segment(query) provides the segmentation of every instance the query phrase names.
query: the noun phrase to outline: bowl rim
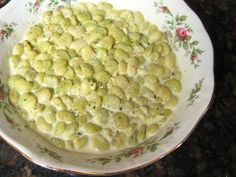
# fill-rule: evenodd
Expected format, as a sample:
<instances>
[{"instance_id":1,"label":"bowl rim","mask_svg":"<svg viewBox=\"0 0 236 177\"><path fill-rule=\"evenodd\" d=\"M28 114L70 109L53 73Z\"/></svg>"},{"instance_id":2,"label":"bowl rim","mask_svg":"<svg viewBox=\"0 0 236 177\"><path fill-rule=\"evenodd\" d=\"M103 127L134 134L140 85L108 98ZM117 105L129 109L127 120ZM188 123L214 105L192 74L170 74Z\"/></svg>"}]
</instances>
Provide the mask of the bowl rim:
<instances>
[{"instance_id":1,"label":"bowl rim","mask_svg":"<svg viewBox=\"0 0 236 177\"><path fill-rule=\"evenodd\" d=\"M199 117L199 118L191 130L178 144L173 147L168 151L160 156L144 164L139 165L135 167L131 167L127 169L123 170L119 170L112 172L92 172L94 171L87 172L83 172L79 170L67 170L47 165L45 165L35 159L33 159L27 155L19 149L12 143L4 138L0 133L0 141L3 140L14 149L24 157L28 160L35 164L50 170L56 171L56 172L76 174L83 175L100 176L104 176L117 175L126 173L139 169L146 167L160 160L171 153L179 148L190 136L196 128L199 123L210 108L212 106L214 98L215 87L214 66L215 65L214 58L214 50L212 42L208 33L200 18L199 17L185 1L186 0L181 0L186 6L191 13L198 19L203 28L203 32L204 32L209 41L210 46L209 44L210 50L211 50L213 55L212 56L213 63L212 68L212 83L213 91L212 91L210 100L205 109ZM0 10L4 10L2 9L7 8L13 4L14 0L9 0Z\"/></svg>"}]
</instances>

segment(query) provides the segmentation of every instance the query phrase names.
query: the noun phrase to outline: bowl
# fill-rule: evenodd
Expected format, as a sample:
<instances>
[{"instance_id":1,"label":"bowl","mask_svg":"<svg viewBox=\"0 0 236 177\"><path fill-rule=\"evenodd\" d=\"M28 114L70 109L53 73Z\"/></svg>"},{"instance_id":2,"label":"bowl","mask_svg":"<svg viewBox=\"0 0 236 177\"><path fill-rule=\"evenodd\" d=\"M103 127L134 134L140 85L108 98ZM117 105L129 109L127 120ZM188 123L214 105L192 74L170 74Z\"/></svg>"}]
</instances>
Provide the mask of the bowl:
<instances>
[{"instance_id":1,"label":"bowl","mask_svg":"<svg viewBox=\"0 0 236 177\"><path fill-rule=\"evenodd\" d=\"M58 8L63 5L78 3L74 0L16 0L12 0L0 10L0 89L0 136L14 148L29 160L41 166L58 171L102 176L128 172L128 171L143 167L155 162L175 150L187 139L207 110L211 101L214 87L213 62L213 51L211 42L209 37L201 22L194 12L189 8L183 0L140 0L135 2L132 0L106 0L113 4L115 8L122 9L137 10L141 11L148 20L155 24L161 29L165 31L172 48L175 52L177 56L178 64L182 72L182 79L183 89L180 96L179 104L170 120L162 126L158 134L135 147L126 149L122 151L110 154L104 154L100 155L70 152L59 149L48 142L28 127L9 103L8 98L8 89L6 84L9 73L8 58L11 53L13 47L22 37L28 27L38 21L41 13L47 9L51 9ZM89 2L100 2L97 0L89 0Z\"/></svg>"}]
</instances>

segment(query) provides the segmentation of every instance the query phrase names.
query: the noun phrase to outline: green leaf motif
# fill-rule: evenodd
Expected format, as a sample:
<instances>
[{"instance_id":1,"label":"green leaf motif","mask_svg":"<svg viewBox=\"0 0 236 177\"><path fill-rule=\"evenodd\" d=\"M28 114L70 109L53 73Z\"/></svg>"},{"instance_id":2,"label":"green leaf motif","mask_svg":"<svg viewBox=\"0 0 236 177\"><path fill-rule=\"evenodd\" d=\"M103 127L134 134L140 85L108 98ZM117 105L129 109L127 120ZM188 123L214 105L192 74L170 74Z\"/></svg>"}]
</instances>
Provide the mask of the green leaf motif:
<instances>
[{"instance_id":1,"label":"green leaf motif","mask_svg":"<svg viewBox=\"0 0 236 177\"><path fill-rule=\"evenodd\" d=\"M48 7L52 8L58 5L59 4L59 0L50 0L50 3L49 1Z\"/></svg>"},{"instance_id":2,"label":"green leaf motif","mask_svg":"<svg viewBox=\"0 0 236 177\"><path fill-rule=\"evenodd\" d=\"M183 22L184 21L188 18L187 17L186 15L183 15L178 19Z\"/></svg>"},{"instance_id":3,"label":"green leaf motif","mask_svg":"<svg viewBox=\"0 0 236 177\"><path fill-rule=\"evenodd\" d=\"M186 42L183 42L183 48L187 50L188 50L189 45L188 42L184 41Z\"/></svg>"},{"instance_id":4,"label":"green leaf motif","mask_svg":"<svg viewBox=\"0 0 236 177\"><path fill-rule=\"evenodd\" d=\"M196 53L201 55L204 51L200 49L196 49Z\"/></svg>"},{"instance_id":5,"label":"green leaf motif","mask_svg":"<svg viewBox=\"0 0 236 177\"><path fill-rule=\"evenodd\" d=\"M175 20L178 22L180 20L180 16L178 15L176 15Z\"/></svg>"},{"instance_id":6,"label":"green leaf motif","mask_svg":"<svg viewBox=\"0 0 236 177\"><path fill-rule=\"evenodd\" d=\"M194 41L190 44L194 45L198 45L199 43L199 41Z\"/></svg>"},{"instance_id":7,"label":"green leaf motif","mask_svg":"<svg viewBox=\"0 0 236 177\"><path fill-rule=\"evenodd\" d=\"M157 145L154 145L150 147L150 151L153 152L155 152L157 148Z\"/></svg>"},{"instance_id":8,"label":"green leaf motif","mask_svg":"<svg viewBox=\"0 0 236 177\"><path fill-rule=\"evenodd\" d=\"M190 41L192 38L192 36L190 35L188 35L185 40L188 41Z\"/></svg>"},{"instance_id":9,"label":"green leaf motif","mask_svg":"<svg viewBox=\"0 0 236 177\"><path fill-rule=\"evenodd\" d=\"M62 157L57 153L53 151L48 149L49 148L43 147L39 144L36 146L40 149L40 153L49 155L51 157L56 160L60 162L62 162Z\"/></svg>"}]
</instances>

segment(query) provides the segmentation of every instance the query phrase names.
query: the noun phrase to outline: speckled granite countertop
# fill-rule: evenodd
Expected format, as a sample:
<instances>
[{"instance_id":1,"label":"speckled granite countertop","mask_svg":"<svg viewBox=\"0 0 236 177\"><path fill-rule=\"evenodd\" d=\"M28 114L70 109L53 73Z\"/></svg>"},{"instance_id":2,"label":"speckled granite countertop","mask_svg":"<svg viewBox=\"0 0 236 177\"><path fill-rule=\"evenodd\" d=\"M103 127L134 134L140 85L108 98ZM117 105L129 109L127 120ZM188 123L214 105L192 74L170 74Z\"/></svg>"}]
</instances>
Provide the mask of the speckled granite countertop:
<instances>
[{"instance_id":1,"label":"speckled granite countertop","mask_svg":"<svg viewBox=\"0 0 236 177\"><path fill-rule=\"evenodd\" d=\"M196 177L231 177L236 176L236 44L236 0L185 0L189 5L201 18L213 42L215 53L215 70L216 84L213 104L193 133L183 145L177 150L156 163L145 168L122 175L118 177ZM0 140L0 177L82 177L82 175L64 174L48 170L31 163L14 150L2 140Z\"/></svg>"}]
</instances>

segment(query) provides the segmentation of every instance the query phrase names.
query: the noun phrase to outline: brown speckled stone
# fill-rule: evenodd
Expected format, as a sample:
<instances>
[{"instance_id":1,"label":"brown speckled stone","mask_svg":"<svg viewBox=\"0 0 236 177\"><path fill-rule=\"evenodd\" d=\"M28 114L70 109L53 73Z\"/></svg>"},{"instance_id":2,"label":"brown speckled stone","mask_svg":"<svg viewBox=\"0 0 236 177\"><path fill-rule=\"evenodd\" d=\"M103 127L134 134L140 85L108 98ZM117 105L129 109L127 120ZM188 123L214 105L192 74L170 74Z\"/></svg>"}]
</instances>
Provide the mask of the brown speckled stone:
<instances>
[{"instance_id":1,"label":"brown speckled stone","mask_svg":"<svg viewBox=\"0 0 236 177\"><path fill-rule=\"evenodd\" d=\"M5 3L9 0L0 0L0 5L1 5L7 4ZM0 7L1 7L2 6L0 6Z\"/></svg>"}]
</instances>

